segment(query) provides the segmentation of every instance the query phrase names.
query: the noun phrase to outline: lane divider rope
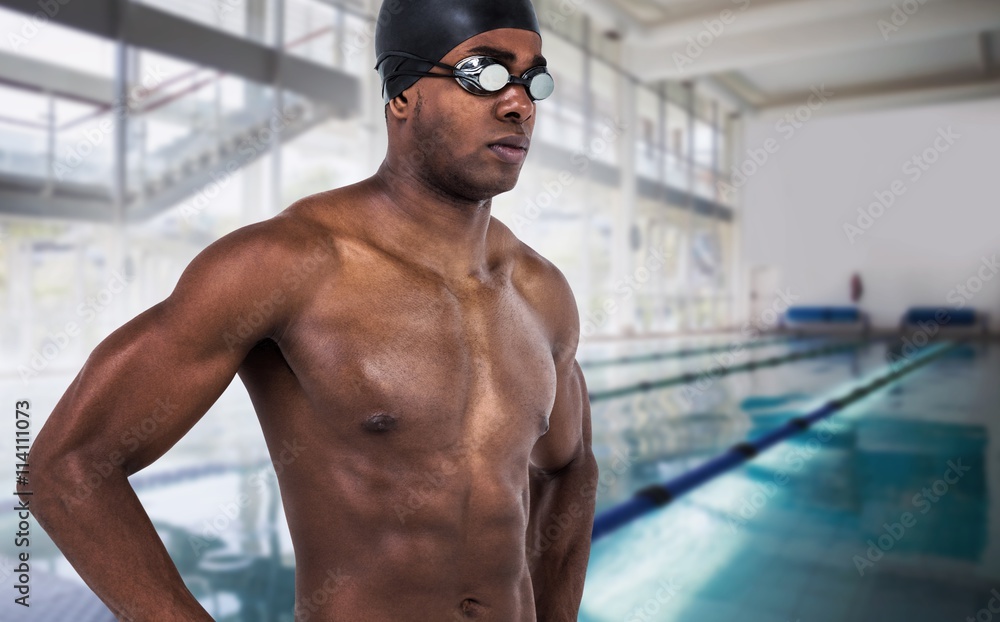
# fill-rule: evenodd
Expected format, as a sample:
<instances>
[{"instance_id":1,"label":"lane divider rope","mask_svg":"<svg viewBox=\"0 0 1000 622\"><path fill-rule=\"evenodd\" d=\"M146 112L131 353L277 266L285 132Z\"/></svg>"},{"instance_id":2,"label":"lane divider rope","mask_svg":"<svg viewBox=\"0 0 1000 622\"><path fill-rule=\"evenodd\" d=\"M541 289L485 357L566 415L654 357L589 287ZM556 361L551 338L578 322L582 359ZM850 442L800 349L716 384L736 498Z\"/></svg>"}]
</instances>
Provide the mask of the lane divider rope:
<instances>
[{"instance_id":1,"label":"lane divider rope","mask_svg":"<svg viewBox=\"0 0 1000 622\"><path fill-rule=\"evenodd\" d=\"M885 339L880 339L857 341L839 345L830 345L779 356L711 370L711 376L720 377L736 373L785 364L806 359L828 356L854 350ZM677 385L689 384L698 380L701 374L691 372L654 381L643 381L632 385L588 393L592 402L625 396L634 393L661 389Z\"/></svg>"},{"instance_id":2,"label":"lane divider rope","mask_svg":"<svg viewBox=\"0 0 1000 622\"><path fill-rule=\"evenodd\" d=\"M904 376L929 363L955 347L955 342L928 348L925 354L902 365L890 365L887 371L841 396L808 413L791 419L781 426L757 439L739 443L720 456L667 482L650 486L637 491L633 498L600 514L595 518L592 539L596 540L643 516L667 505L682 495L704 484L718 476L752 459L767 449L778 443L803 432L815 424L848 406L897 381Z\"/></svg>"},{"instance_id":3,"label":"lane divider rope","mask_svg":"<svg viewBox=\"0 0 1000 622\"><path fill-rule=\"evenodd\" d=\"M581 367L587 368L657 361L674 358L683 358L700 355L722 352L733 349L737 342L689 349L683 348L675 350L638 355L626 356L614 359L604 359L580 362ZM752 349L783 344L792 341L786 337L780 337L764 340L759 340L742 346L742 349ZM822 337L815 337L808 340L817 341ZM795 336L795 339L805 339L807 338Z\"/></svg>"}]
</instances>

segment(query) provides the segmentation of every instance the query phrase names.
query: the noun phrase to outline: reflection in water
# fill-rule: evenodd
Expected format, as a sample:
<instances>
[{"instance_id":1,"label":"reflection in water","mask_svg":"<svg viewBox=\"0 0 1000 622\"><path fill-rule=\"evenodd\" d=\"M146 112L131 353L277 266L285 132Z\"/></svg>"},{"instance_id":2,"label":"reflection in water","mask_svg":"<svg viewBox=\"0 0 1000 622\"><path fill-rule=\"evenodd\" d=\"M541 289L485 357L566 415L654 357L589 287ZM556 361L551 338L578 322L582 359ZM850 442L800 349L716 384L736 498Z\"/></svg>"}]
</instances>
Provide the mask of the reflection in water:
<instances>
[{"instance_id":1,"label":"reflection in water","mask_svg":"<svg viewBox=\"0 0 1000 622\"><path fill-rule=\"evenodd\" d=\"M212 523L206 523L206 529L199 533L175 527L157 527L170 535L165 541L188 586L218 622L292 622L294 603L294 567L282 561L279 530L285 528L279 522L281 510L277 481L272 471L260 479L260 470L252 469L240 482L257 481L265 485L265 494L253 495L251 490L243 492L245 503L229 504L226 518L240 520L237 543L227 543L212 530Z\"/></svg>"},{"instance_id":2,"label":"reflection in water","mask_svg":"<svg viewBox=\"0 0 1000 622\"><path fill-rule=\"evenodd\" d=\"M713 481L665 509L594 544L581 620L593 622L628 620L674 621L728 619L780 621L889 620L926 621L963 620L985 607L1000 582L996 556L999 520L995 513L996 460L989 451L989 438L996 433L997 375L1000 359L993 351L972 347L956 351L831 419L829 430L813 429L763 454L745 467ZM784 399L743 401L752 407L750 437L774 428L795 412ZM682 587L670 602L656 604L657 581L673 579Z\"/></svg>"}]
</instances>

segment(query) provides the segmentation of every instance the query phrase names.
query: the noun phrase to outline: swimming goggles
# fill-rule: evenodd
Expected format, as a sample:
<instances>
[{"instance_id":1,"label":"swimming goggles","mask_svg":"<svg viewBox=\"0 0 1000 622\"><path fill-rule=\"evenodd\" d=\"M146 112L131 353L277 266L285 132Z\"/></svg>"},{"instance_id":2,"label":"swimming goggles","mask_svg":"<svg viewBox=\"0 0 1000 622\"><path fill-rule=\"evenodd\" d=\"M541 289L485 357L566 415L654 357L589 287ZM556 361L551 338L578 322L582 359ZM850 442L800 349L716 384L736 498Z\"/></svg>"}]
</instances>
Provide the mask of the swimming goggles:
<instances>
[{"instance_id":1,"label":"swimming goggles","mask_svg":"<svg viewBox=\"0 0 1000 622\"><path fill-rule=\"evenodd\" d=\"M429 60L403 52L386 52L379 57L376 67L380 65L386 57L396 56L429 63L441 68L449 70L448 74L402 70L394 71L390 77L401 76L434 77L454 78L467 91L476 95L484 96L497 93L511 83L525 86L529 95L533 101L543 100L552 95L555 86L553 78L544 65L532 68L519 77L510 74L507 68L496 59L488 56L471 56L460 61L454 66L439 62Z\"/></svg>"}]
</instances>

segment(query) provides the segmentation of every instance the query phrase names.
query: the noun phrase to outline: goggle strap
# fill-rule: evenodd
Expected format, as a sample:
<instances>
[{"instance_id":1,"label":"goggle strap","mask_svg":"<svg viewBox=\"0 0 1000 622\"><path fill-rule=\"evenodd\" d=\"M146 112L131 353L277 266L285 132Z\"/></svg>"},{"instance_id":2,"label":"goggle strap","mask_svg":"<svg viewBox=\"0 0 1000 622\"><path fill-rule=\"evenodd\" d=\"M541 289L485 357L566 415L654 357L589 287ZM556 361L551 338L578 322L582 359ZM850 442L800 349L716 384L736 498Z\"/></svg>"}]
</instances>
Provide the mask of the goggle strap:
<instances>
[{"instance_id":1,"label":"goggle strap","mask_svg":"<svg viewBox=\"0 0 1000 622\"><path fill-rule=\"evenodd\" d=\"M455 74L457 75L437 73L420 72L416 71L401 70L392 73L388 78L390 79L399 76L428 77L432 77L449 78L454 79L459 77L464 78L468 76Z\"/></svg>"},{"instance_id":2,"label":"goggle strap","mask_svg":"<svg viewBox=\"0 0 1000 622\"><path fill-rule=\"evenodd\" d=\"M455 71L455 67L436 61L431 60L405 52L399 51L386 51L377 58L376 65L376 70L388 58L394 56L410 59L431 64L435 66L453 71Z\"/></svg>"}]
</instances>

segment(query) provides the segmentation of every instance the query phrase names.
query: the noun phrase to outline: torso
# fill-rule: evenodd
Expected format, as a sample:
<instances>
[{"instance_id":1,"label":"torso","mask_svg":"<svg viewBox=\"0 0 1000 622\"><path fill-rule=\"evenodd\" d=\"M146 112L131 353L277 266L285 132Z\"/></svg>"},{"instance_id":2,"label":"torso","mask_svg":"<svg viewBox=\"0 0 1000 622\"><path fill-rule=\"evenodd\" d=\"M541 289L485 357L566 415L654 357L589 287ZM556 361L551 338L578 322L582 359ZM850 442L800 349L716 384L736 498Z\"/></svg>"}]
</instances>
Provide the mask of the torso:
<instances>
[{"instance_id":1,"label":"torso","mask_svg":"<svg viewBox=\"0 0 1000 622\"><path fill-rule=\"evenodd\" d=\"M520 263L530 259L508 230L496 223L489 236L495 246L489 271L482 279L456 287L351 236L321 229L275 290L303 302L279 338L259 344L246 359L239 373L250 392L276 467L296 556L296 620L404 621L453 620L533 621L535 617L525 550L529 495L528 464L533 445L546 432L557 385L551 341L540 318L518 286ZM289 446L302 448L296 458L287 450Z\"/></svg>"}]
</instances>

